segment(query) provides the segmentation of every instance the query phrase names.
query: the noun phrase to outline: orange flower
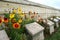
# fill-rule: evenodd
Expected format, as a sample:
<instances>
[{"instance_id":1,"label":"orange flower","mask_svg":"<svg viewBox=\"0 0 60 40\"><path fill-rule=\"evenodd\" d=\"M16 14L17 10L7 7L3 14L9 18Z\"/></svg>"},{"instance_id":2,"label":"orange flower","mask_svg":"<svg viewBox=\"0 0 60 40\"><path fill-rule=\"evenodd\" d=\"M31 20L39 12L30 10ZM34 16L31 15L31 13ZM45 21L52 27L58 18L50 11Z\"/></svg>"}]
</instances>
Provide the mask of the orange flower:
<instances>
[{"instance_id":1,"label":"orange flower","mask_svg":"<svg viewBox=\"0 0 60 40\"><path fill-rule=\"evenodd\" d=\"M4 22L7 23L8 23L8 18L4 18Z\"/></svg>"},{"instance_id":2,"label":"orange flower","mask_svg":"<svg viewBox=\"0 0 60 40\"><path fill-rule=\"evenodd\" d=\"M14 27L12 28L19 29L21 25L18 23L14 23L13 26Z\"/></svg>"},{"instance_id":3,"label":"orange flower","mask_svg":"<svg viewBox=\"0 0 60 40\"><path fill-rule=\"evenodd\" d=\"M3 21L3 17L0 16L0 26Z\"/></svg>"}]
</instances>

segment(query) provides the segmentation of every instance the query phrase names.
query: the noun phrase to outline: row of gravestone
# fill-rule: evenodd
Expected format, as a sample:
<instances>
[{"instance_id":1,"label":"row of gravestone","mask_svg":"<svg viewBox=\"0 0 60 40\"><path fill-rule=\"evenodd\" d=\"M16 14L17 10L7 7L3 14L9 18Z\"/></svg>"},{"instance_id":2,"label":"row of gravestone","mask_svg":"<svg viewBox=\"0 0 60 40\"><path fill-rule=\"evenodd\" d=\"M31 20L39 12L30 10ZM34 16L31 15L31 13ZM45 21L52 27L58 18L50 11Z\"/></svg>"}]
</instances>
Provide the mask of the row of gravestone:
<instances>
[{"instance_id":1,"label":"row of gravestone","mask_svg":"<svg viewBox=\"0 0 60 40\"><path fill-rule=\"evenodd\" d=\"M32 38L32 40L44 40L44 30L45 28L37 23L35 22L33 23L28 24L24 27L26 27L27 31L30 35ZM57 17L57 19L56 17L53 21L51 17L51 22L49 19L47 25L48 23L49 27L46 28L49 29L49 33L52 34L53 33L55 29L54 28L54 24L56 24L57 29L59 26L58 22L60 21L60 18ZM0 40L9 40L9 39L5 31L6 30L0 30Z\"/></svg>"}]
</instances>

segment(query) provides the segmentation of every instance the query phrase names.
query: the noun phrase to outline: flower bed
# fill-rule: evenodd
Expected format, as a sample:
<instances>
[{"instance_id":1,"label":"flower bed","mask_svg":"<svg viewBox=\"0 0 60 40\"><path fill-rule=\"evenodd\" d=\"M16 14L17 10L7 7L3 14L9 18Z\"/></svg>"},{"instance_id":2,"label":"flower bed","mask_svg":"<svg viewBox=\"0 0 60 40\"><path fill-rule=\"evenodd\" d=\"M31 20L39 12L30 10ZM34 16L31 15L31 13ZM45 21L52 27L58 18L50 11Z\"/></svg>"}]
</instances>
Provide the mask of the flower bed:
<instances>
[{"instance_id":1,"label":"flower bed","mask_svg":"<svg viewBox=\"0 0 60 40\"><path fill-rule=\"evenodd\" d=\"M27 32L25 28L25 25L31 23L35 21L32 19L28 19L30 18L23 19L25 16L24 12L23 14L20 8L19 7L16 11L15 9L11 12L13 13L6 13L5 12L4 17L0 17L0 22L0 26L3 26L1 24L5 24L3 25L6 26L1 29L5 29L10 39L11 40L28 40L28 36L29 37ZM18 13L16 13L17 10Z\"/></svg>"}]
</instances>

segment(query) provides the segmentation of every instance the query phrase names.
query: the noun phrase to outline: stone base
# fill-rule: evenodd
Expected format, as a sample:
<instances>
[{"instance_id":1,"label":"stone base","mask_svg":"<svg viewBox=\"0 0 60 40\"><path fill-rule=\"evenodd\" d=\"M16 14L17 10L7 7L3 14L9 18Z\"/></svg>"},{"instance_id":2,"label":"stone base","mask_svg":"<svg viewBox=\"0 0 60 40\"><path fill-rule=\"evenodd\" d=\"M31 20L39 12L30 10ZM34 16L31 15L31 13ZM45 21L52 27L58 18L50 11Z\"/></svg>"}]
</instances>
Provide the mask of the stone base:
<instances>
[{"instance_id":1,"label":"stone base","mask_svg":"<svg viewBox=\"0 0 60 40\"><path fill-rule=\"evenodd\" d=\"M0 40L9 40L9 39L5 31L6 30L0 30Z\"/></svg>"}]
</instances>

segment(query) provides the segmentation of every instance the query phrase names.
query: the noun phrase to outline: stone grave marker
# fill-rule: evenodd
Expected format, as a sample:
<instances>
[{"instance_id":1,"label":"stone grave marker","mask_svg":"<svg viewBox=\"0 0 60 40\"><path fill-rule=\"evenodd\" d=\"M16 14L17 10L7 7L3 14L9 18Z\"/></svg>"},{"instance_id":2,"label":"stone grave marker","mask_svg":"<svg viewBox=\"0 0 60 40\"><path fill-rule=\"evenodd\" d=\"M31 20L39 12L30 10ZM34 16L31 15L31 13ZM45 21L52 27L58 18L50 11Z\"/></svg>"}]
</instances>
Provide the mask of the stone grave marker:
<instances>
[{"instance_id":1,"label":"stone grave marker","mask_svg":"<svg viewBox=\"0 0 60 40\"><path fill-rule=\"evenodd\" d=\"M43 32L44 28L40 25L38 23L34 22L34 23L27 24L25 27L26 27L27 31L30 35L31 37L32 35L32 40L44 40L44 36Z\"/></svg>"},{"instance_id":2,"label":"stone grave marker","mask_svg":"<svg viewBox=\"0 0 60 40\"><path fill-rule=\"evenodd\" d=\"M6 32L4 31L6 30L0 30L0 40L9 40L9 39Z\"/></svg>"},{"instance_id":3,"label":"stone grave marker","mask_svg":"<svg viewBox=\"0 0 60 40\"><path fill-rule=\"evenodd\" d=\"M57 20L58 18L59 22L58 21L59 25L60 27L60 17L56 17Z\"/></svg>"},{"instance_id":4,"label":"stone grave marker","mask_svg":"<svg viewBox=\"0 0 60 40\"><path fill-rule=\"evenodd\" d=\"M60 19L59 17L56 17L59 21Z\"/></svg>"},{"instance_id":5,"label":"stone grave marker","mask_svg":"<svg viewBox=\"0 0 60 40\"><path fill-rule=\"evenodd\" d=\"M50 33L51 35L54 31L54 23L52 21L48 20L47 19L48 22L47 23L49 26Z\"/></svg>"},{"instance_id":6,"label":"stone grave marker","mask_svg":"<svg viewBox=\"0 0 60 40\"><path fill-rule=\"evenodd\" d=\"M58 28L59 26L59 22L58 24L59 20L57 19L52 20L56 23L56 27Z\"/></svg>"}]
</instances>

